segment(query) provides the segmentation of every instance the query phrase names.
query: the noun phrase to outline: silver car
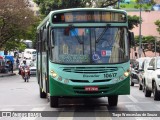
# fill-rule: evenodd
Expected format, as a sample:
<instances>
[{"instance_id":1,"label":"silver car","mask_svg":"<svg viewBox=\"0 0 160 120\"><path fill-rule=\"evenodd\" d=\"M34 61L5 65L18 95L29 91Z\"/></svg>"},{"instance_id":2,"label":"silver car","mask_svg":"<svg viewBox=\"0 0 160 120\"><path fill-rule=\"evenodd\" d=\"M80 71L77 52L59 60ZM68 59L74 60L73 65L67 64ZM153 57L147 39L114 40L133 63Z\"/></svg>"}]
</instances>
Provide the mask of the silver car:
<instances>
[{"instance_id":1,"label":"silver car","mask_svg":"<svg viewBox=\"0 0 160 120\"><path fill-rule=\"evenodd\" d=\"M30 75L36 75L36 61L34 61L30 63Z\"/></svg>"}]
</instances>

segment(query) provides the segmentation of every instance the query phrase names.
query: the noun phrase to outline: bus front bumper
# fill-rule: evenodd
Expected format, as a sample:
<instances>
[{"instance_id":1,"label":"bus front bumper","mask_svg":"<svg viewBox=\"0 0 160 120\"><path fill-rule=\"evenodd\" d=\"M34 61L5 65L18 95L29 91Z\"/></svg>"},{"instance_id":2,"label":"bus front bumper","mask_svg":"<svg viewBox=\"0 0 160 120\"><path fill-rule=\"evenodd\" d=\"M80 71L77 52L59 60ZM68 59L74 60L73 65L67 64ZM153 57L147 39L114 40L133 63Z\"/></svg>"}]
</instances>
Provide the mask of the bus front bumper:
<instances>
[{"instance_id":1,"label":"bus front bumper","mask_svg":"<svg viewBox=\"0 0 160 120\"><path fill-rule=\"evenodd\" d=\"M103 85L98 85L97 83L96 87L98 87L98 90L96 91L86 91L85 89L85 85L81 86L80 85L76 86L77 85L72 85L64 84L55 80L51 79L50 80L50 94L51 96L64 97L103 97L113 95L123 95L130 94L130 77L127 77L126 79L120 82L112 84L108 84L106 83ZM87 84L86 86L88 86ZM92 86L91 84L90 86ZM95 86L94 84L93 86Z\"/></svg>"}]
</instances>

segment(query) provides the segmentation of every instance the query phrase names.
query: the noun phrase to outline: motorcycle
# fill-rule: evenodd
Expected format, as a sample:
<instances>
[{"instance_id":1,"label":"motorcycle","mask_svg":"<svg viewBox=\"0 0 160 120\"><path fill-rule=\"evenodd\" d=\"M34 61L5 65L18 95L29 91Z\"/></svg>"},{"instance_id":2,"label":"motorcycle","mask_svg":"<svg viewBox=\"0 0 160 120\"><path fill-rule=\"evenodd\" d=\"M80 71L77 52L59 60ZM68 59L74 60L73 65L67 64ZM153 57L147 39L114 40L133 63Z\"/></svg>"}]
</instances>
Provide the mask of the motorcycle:
<instances>
[{"instance_id":1,"label":"motorcycle","mask_svg":"<svg viewBox=\"0 0 160 120\"><path fill-rule=\"evenodd\" d=\"M22 77L24 80L24 82L29 82L30 74L29 76L30 71L29 68L25 68L25 67L21 69L21 73Z\"/></svg>"}]
</instances>

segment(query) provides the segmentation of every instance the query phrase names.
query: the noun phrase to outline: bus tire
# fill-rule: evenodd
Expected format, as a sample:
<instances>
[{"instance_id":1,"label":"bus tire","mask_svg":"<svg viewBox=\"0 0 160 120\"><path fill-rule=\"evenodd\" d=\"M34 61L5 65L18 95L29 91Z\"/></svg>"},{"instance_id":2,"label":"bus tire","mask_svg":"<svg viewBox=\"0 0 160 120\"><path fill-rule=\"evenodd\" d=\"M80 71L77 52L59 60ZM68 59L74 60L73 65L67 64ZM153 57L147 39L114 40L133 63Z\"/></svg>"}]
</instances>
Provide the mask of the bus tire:
<instances>
[{"instance_id":1,"label":"bus tire","mask_svg":"<svg viewBox=\"0 0 160 120\"><path fill-rule=\"evenodd\" d=\"M52 96L50 96L50 106L53 107L57 108L58 106L58 97Z\"/></svg>"},{"instance_id":2,"label":"bus tire","mask_svg":"<svg viewBox=\"0 0 160 120\"><path fill-rule=\"evenodd\" d=\"M40 98L46 98L46 93L43 91L42 90L40 87Z\"/></svg>"},{"instance_id":3,"label":"bus tire","mask_svg":"<svg viewBox=\"0 0 160 120\"><path fill-rule=\"evenodd\" d=\"M108 96L108 100L109 106L117 106L118 100L118 95L114 95L112 96Z\"/></svg>"}]
</instances>

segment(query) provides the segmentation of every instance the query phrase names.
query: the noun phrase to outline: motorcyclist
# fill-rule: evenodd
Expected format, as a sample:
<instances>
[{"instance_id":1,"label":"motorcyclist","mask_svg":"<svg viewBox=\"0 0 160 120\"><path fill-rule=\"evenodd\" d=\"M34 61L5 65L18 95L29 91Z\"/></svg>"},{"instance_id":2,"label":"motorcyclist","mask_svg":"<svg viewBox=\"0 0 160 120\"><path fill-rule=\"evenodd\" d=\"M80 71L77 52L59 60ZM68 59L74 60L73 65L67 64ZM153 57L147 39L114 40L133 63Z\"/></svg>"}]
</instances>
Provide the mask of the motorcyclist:
<instances>
[{"instance_id":1,"label":"motorcyclist","mask_svg":"<svg viewBox=\"0 0 160 120\"><path fill-rule=\"evenodd\" d=\"M30 78L30 72L29 67L26 63L26 60L24 59L22 64L20 68L21 72L22 78L24 78L25 73L24 69L28 69L28 75Z\"/></svg>"}]
</instances>

